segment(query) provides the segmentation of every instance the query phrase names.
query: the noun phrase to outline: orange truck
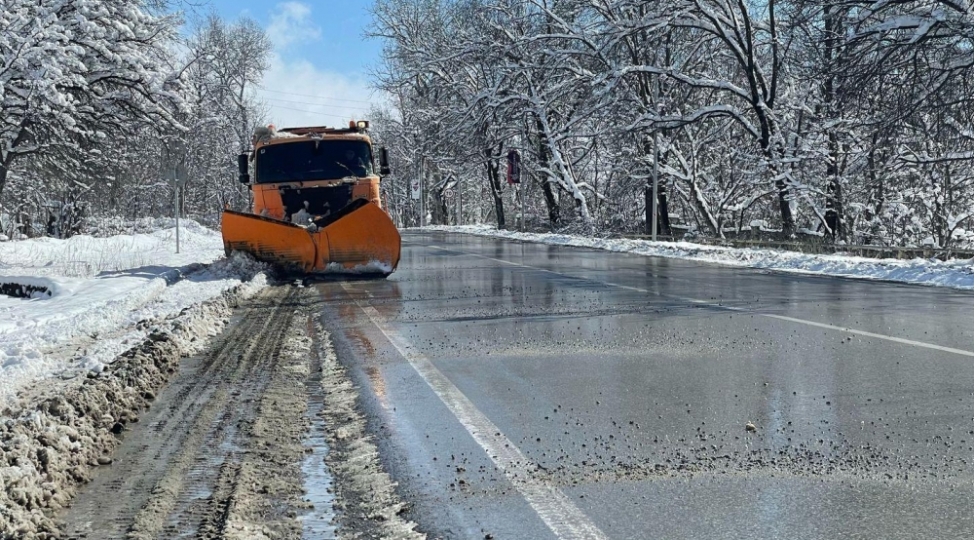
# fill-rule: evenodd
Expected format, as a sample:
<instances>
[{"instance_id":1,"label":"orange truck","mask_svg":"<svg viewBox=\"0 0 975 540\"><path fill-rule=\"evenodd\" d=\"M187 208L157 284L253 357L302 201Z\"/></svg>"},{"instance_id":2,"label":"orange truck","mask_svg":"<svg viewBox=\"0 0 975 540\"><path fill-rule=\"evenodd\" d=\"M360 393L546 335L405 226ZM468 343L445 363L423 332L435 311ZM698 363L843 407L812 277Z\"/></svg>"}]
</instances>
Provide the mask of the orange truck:
<instances>
[{"instance_id":1,"label":"orange truck","mask_svg":"<svg viewBox=\"0 0 975 540\"><path fill-rule=\"evenodd\" d=\"M349 272L388 275L396 269L400 258L401 240L398 230L382 206L379 185L382 176L390 173L384 148L378 151L378 173L367 121L352 121L348 128L302 127L276 130L271 126L255 130L252 152L238 156L239 181L250 185L253 195L253 208L251 213L225 209L222 218L222 234L226 252L241 251L288 271L302 273ZM250 172L253 164L253 183Z\"/></svg>"}]
</instances>

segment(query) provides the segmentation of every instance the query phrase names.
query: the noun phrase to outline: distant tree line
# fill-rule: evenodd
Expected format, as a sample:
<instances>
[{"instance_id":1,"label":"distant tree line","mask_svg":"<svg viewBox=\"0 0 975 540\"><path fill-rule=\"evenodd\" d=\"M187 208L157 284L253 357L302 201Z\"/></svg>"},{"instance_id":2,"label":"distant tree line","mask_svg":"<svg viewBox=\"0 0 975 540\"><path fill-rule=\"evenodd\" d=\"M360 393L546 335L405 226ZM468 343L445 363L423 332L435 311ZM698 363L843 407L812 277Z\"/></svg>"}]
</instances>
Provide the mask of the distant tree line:
<instances>
[{"instance_id":1,"label":"distant tree line","mask_svg":"<svg viewBox=\"0 0 975 540\"><path fill-rule=\"evenodd\" d=\"M384 43L383 61L376 72L377 85L392 97L389 107L374 114L376 136L390 149L394 175L383 184L393 215L405 226L421 223L416 188L421 186L426 223L491 222L508 229L516 226L520 204L505 180L505 156L511 148L522 152L527 225L542 229L648 231L649 210L656 204L661 235L809 237L831 242L953 246L971 245L973 193L973 13L971 1L937 0L376 0L372 33ZM658 198L650 196L655 164L659 175Z\"/></svg>"},{"instance_id":2,"label":"distant tree line","mask_svg":"<svg viewBox=\"0 0 975 540\"><path fill-rule=\"evenodd\" d=\"M247 187L237 184L234 155L247 146L255 124L264 120L262 105L249 96L268 66L271 43L264 31L250 19L226 22L213 15L188 25L179 6L163 0L2 0L0 12L0 233L66 236L77 230L85 216L111 215L132 218L172 215L174 189L168 178L177 166L186 171L187 183L180 204L184 213L215 224L225 203L240 208L248 203Z\"/></svg>"}]
</instances>

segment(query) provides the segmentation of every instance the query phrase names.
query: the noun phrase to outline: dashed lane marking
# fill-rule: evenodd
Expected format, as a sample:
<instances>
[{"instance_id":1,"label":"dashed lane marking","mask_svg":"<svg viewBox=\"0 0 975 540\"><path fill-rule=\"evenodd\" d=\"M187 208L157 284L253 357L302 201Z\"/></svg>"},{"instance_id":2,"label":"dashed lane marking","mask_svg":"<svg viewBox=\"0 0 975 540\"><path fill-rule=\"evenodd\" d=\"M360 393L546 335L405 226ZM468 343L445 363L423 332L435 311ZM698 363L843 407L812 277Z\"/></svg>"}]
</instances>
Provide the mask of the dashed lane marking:
<instances>
[{"instance_id":1,"label":"dashed lane marking","mask_svg":"<svg viewBox=\"0 0 975 540\"><path fill-rule=\"evenodd\" d=\"M557 538L565 540L607 540L606 535L558 488L535 477L535 463L524 456L511 440L483 413L425 356L416 350L410 342L388 325L376 309L353 296L353 300L425 381L534 510ZM344 281L341 286L351 294L359 291Z\"/></svg>"},{"instance_id":2,"label":"dashed lane marking","mask_svg":"<svg viewBox=\"0 0 975 540\"><path fill-rule=\"evenodd\" d=\"M969 357L975 357L975 352L929 343L856 329L774 314L764 313L743 308L728 306L707 301L693 298L662 294L645 289L591 278L585 278L530 265L463 251L453 248L449 249L431 245L425 245L430 248L445 251L453 251L513 266L526 268L570 278L587 280L618 288L675 299L703 306L730 311L752 314L757 316L842 332L923 348Z\"/></svg>"}]
</instances>

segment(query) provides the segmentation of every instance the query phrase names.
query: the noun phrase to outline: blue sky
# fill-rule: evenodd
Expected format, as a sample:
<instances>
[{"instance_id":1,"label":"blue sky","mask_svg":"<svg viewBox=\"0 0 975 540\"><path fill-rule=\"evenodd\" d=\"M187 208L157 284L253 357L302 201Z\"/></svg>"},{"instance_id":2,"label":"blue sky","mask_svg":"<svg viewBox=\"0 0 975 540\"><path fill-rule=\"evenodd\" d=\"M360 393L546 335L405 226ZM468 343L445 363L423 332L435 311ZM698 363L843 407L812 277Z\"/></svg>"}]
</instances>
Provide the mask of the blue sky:
<instances>
[{"instance_id":1,"label":"blue sky","mask_svg":"<svg viewBox=\"0 0 975 540\"><path fill-rule=\"evenodd\" d=\"M278 126L293 125L340 125L353 118L363 118L371 103L379 103L380 97L370 89L369 71L378 63L382 46L380 41L363 37L370 22L370 8L374 0L311 0L297 1L211 0L212 9L225 20L232 21L242 16L251 17L267 31L274 45L270 68L257 94L270 106L271 121Z\"/></svg>"}]
</instances>

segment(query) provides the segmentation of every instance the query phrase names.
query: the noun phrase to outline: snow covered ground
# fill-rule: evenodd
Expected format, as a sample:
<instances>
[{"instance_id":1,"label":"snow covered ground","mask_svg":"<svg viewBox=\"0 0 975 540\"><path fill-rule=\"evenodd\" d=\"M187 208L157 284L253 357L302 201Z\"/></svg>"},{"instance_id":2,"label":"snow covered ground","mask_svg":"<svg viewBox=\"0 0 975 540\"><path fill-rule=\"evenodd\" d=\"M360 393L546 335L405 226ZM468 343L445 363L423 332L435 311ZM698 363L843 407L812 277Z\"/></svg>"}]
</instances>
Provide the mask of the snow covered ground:
<instances>
[{"instance_id":1,"label":"snow covered ground","mask_svg":"<svg viewBox=\"0 0 975 540\"><path fill-rule=\"evenodd\" d=\"M53 377L68 379L85 372L99 372L121 353L144 339L161 322L174 320L185 309L199 304L247 281L255 290L265 283L261 266L245 258L220 259L224 254L220 234L189 220L181 223L179 255L175 253L175 229L171 227L146 234L119 235L103 238L76 236L66 240L43 238L0 243L0 284L30 285L41 290L24 299L0 294L0 412L9 404L17 392L37 381ZM213 320L213 334L222 328L223 321Z\"/></svg>"},{"instance_id":2,"label":"snow covered ground","mask_svg":"<svg viewBox=\"0 0 975 540\"><path fill-rule=\"evenodd\" d=\"M803 273L893 281L973 290L973 259L944 261L917 259L912 260L876 259L839 255L806 254L779 250L709 246L687 242L654 242L646 240L605 239L553 233L545 234L498 230L486 225L465 226L431 226L423 229L464 233L557 245L583 247L655 256L685 259L737 266Z\"/></svg>"}]
</instances>

